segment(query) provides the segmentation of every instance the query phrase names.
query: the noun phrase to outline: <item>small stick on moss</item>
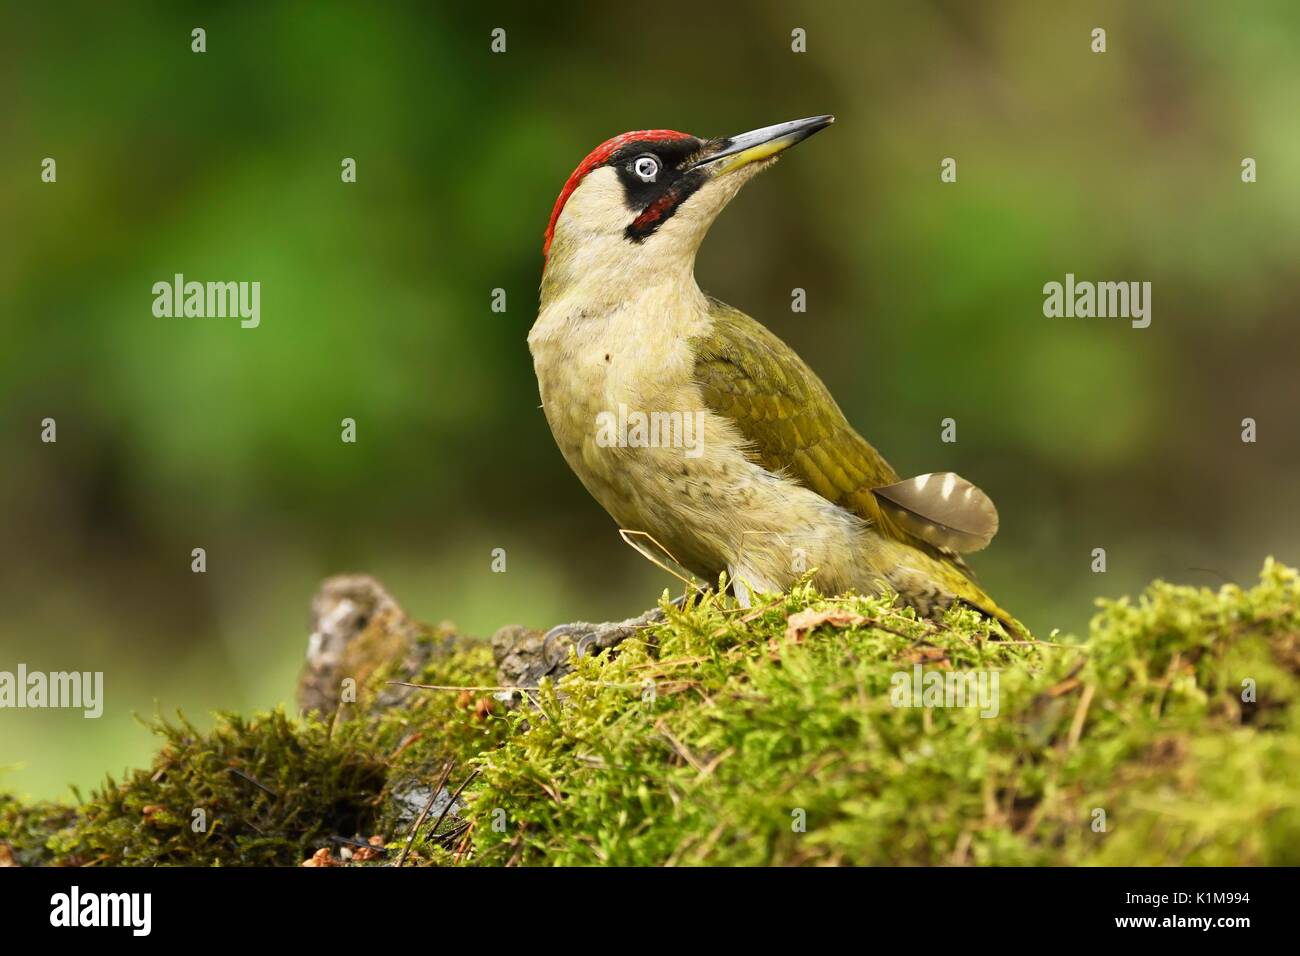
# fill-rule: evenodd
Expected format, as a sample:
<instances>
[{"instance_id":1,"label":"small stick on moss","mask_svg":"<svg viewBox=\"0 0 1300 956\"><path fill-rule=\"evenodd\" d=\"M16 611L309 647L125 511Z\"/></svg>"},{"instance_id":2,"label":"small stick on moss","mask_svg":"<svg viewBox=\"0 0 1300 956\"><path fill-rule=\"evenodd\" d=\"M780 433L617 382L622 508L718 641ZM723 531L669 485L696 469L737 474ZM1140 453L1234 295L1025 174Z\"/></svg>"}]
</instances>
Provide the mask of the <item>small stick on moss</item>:
<instances>
[{"instance_id":1,"label":"small stick on moss","mask_svg":"<svg viewBox=\"0 0 1300 956\"><path fill-rule=\"evenodd\" d=\"M735 753L735 747L729 747L708 762L700 771L699 779L712 775L713 771L726 759Z\"/></svg>"},{"instance_id":2,"label":"small stick on moss","mask_svg":"<svg viewBox=\"0 0 1300 956\"><path fill-rule=\"evenodd\" d=\"M1152 720L1159 720L1166 696L1178 669L1181 665L1181 651L1175 651L1172 656L1163 679L1158 684L1159 691L1152 705Z\"/></svg>"},{"instance_id":3,"label":"small stick on moss","mask_svg":"<svg viewBox=\"0 0 1300 956\"><path fill-rule=\"evenodd\" d=\"M417 731L409 734L402 740L390 756L390 760L397 757L409 747L419 740L423 738L424 734L423 731Z\"/></svg>"},{"instance_id":4,"label":"small stick on moss","mask_svg":"<svg viewBox=\"0 0 1300 956\"><path fill-rule=\"evenodd\" d=\"M431 841L444 845L444 847L448 846L464 835L466 831L472 827L472 823L468 822L464 822L450 828L449 830L442 834L431 836Z\"/></svg>"},{"instance_id":5,"label":"small stick on moss","mask_svg":"<svg viewBox=\"0 0 1300 956\"><path fill-rule=\"evenodd\" d=\"M442 791L454 765L454 761L448 760L444 765L443 769L431 792L430 796L418 817L413 824L405 846L397 864L398 868L403 866L412 846L419 829L429 812L438 795Z\"/></svg>"},{"instance_id":6,"label":"small stick on moss","mask_svg":"<svg viewBox=\"0 0 1300 956\"><path fill-rule=\"evenodd\" d=\"M464 838L461 842L457 850L452 864L458 864L469 847L471 842L472 834L474 827L474 823L470 822L466 828Z\"/></svg>"},{"instance_id":7,"label":"small stick on moss","mask_svg":"<svg viewBox=\"0 0 1300 956\"><path fill-rule=\"evenodd\" d=\"M1056 698L1075 689L1081 682L1077 676L1084 668L1086 661L1081 658L1071 668L1063 680L1039 695Z\"/></svg>"},{"instance_id":8,"label":"small stick on moss","mask_svg":"<svg viewBox=\"0 0 1300 956\"><path fill-rule=\"evenodd\" d=\"M1025 646L1059 648L1074 649L1079 651L1085 653L1090 649L1085 645L1053 642L1042 640L1020 640L1018 641L1007 640L1003 641L998 641L997 645L1001 647L1012 646Z\"/></svg>"},{"instance_id":9,"label":"small stick on moss","mask_svg":"<svg viewBox=\"0 0 1300 956\"><path fill-rule=\"evenodd\" d=\"M664 662L652 661L630 666L628 670L658 669L667 670L671 668L686 666L711 661L714 657L704 656L679 658Z\"/></svg>"},{"instance_id":10,"label":"small stick on moss","mask_svg":"<svg viewBox=\"0 0 1300 956\"><path fill-rule=\"evenodd\" d=\"M877 617L867 617L864 624L867 628L873 629L899 637L910 641L914 641L918 639L918 635L911 635L883 623L881 619ZM924 631L920 637L924 637L931 633L931 631Z\"/></svg>"},{"instance_id":11,"label":"small stick on moss","mask_svg":"<svg viewBox=\"0 0 1300 956\"><path fill-rule=\"evenodd\" d=\"M654 729L667 739L676 753L701 775L705 775L705 768L683 743L678 740L667 728L665 721L661 718L654 724Z\"/></svg>"},{"instance_id":12,"label":"small stick on moss","mask_svg":"<svg viewBox=\"0 0 1300 956\"><path fill-rule=\"evenodd\" d=\"M1081 736L1089 707L1097 688L1092 683L1086 685L1076 710L1068 736L1066 751L1072 750L1077 744Z\"/></svg>"},{"instance_id":13,"label":"small stick on moss","mask_svg":"<svg viewBox=\"0 0 1300 956\"><path fill-rule=\"evenodd\" d=\"M250 775L234 767L228 767L227 770L232 773L257 787L273 798L278 800L278 794L273 790L262 783Z\"/></svg>"},{"instance_id":14,"label":"small stick on moss","mask_svg":"<svg viewBox=\"0 0 1300 956\"><path fill-rule=\"evenodd\" d=\"M784 597L760 607L752 611L740 619L740 623L751 623L761 617L769 611L783 603L784 603ZM736 610L744 610L743 606L738 608L724 611L722 613L729 613Z\"/></svg>"},{"instance_id":15,"label":"small stick on moss","mask_svg":"<svg viewBox=\"0 0 1300 956\"><path fill-rule=\"evenodd\" d=\"M705 839L704 842L696 853L694 858L697 860L706 860L712 848L726 831L726 823L723 821L718 823Z\"/></svg>"},{"instance_id":16,"label":"small stick on moss","mask_svg":"<svg viewBox=\"0 0 1300 956\"><path fill-rule=\"evenodd\" d=\"M425 690L444 691L499 692L527 692L530 688L516 686L434 685L415 683L393 680L384 682L387 684L403 686Z\"/></svg>"},{"instance_id":17,"label":"small stick on moss","mask_svg":"<svg viewBox=\"0 0 1300 956\"><path fill-rule=\"evenodd\" d=\"M331 835L329 839L333 842L356 848L372 850L378 853L382 854L387 852L387 848L381 845L375 845L368 842L340 836L336 835Z\"/></svg>"},{"instance_id":18,"label":"small stick on moss","mask_svg":"<svg viewBox=\"0 0 1300 956\"><path fill-rule=\"evenodd\" d=\"M969 850L972 843L972 833L968 826L959 835L949 860L949 866L961 866L966 865L969 859Z\"/></svg>"},{"instance_id":19,"label":"small stick on moss","mask_svg":"<svg viewBox=\"0 0 1300 956\"><path fill-rule=\"evenodd\" d=\"M476 768L466 779L451 796L449 800L433 826L433 832L436 834L438 828L456 800L467 786L481 772Z\"/></svg>"}]
</instances>

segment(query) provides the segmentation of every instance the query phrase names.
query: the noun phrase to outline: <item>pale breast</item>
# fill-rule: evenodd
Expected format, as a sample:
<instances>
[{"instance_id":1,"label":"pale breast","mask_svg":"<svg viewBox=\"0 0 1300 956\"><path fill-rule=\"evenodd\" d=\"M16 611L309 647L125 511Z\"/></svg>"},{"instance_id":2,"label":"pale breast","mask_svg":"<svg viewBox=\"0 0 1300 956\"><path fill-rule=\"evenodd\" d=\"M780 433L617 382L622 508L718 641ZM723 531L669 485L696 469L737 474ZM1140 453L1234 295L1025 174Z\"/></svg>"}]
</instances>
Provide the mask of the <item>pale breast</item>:
<instances>
[{"instance_id":1,"label":"pale breast","mask_svg":"<svg viewBox=\"0 0 1300 956\"><path fill-rule=\"evenodd\" d=\"M658 475L700 445L702 401L691 379L693 361L684 336L674 333L675 320L656 323L638 320L645 310L626 308L596 316L575 312L565 315L543 312L529 338L545 414L564 457L595 498L625 527L647 521L645 498L657 491Z\"/></svg>"},{"instance_id":2,"label":"pale breast","mask_svg":"<svg viewBox=\"0 0 1300 956\"><path fill-rule=\"evenodd\" d=\"M683 566L711 581L723 570L743 570L762 587L784 587L799 575L802 562L821 565L831 553L849 553L862 528L855 518L787 478L769 472L745 454L743 437L731 422L709 411L694 380L694 359L687 342L702 329L698 322L652 321L642 311L622 310L596 319L576 313L561 318L543 313L530 338L545 414L564 457L584 485L621 528L648 533Z\"/></svg>"}]
</instances>

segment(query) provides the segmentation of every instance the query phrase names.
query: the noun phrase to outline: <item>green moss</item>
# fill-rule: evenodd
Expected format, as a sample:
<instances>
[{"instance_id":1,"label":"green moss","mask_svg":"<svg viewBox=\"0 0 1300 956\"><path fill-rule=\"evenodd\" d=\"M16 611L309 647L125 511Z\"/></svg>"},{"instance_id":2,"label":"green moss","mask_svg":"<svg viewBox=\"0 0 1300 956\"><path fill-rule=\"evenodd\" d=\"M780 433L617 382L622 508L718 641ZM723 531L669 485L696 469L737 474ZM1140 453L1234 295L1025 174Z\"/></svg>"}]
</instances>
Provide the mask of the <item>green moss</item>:
<instances>
[{"instance_id":1,"label":"green moss","mask_svg":"<svg viewBox=\"0 0 1300 956\"><path fill-rule=\"evenodd\" d=\"M56 830L72 826L76 821L76 811L71 807L47 801L25 803L12 794L0 793L0 863L23 866L40 865L51 861L51 855L44 844Z\"/></svg>"},{"instance_id":2,"label":"green moss","mask_svg":"<svg viewBox=\"0 0 1300 956\"><path fill-rule=\"evenodd\" d=\"M399 707L361 719L333 722L289 717L280 709L249 720L223 713L213 730L202 734L183 718L150 722L162 743L151 768L130 773L120 784L111 779L75 809L43 803L25 806L10 797L0 798L0 840L12 845L17 862L80 865L297 865L322 847L338 848L340 838L384 833L397 817L392 793L409 781L427 780L444 759L453 758L463 765L481 750L495 746L506 728L504 720L479 719L453 695L414 693ZM492 673L490 649L480 647L431 665L420 679L445 683L483 683Z\"/></svg>"},{"instance_id":3,"label":"green moss","mask_svg":"<svg viewBox=\"0 0 1300 956\"><path fill-rule=\"evenodd\" d=\"M1196 589L1156 583L1137 601L1102 602L1086 641L1019 642L991 639L986 622L957 610L941 624L925 623L874 598L826 599L803 587L749 612L713 596L685 609L666 608L667 620L610 658L584 659L556 687L544 683L531 706L511 712L474 707L484 692L414 691L396 706L333 726L271 714L247 722L226 716L211 733L199 734L184 723L156 727L166 739L153 768L104 787L76 809L0 799L0 837L13 845L18 862L298 863L332 838L380 833L396 858L410 828L412 795L426 795L449 759L448 791L478 771L464 795L469 807L432 833L433 812L412 847L408 863L529 864L1298 864L1300 855L1300 582L1295 571L1270 561L1255 588ZM998 674L997 717L983 717L978 707L899 707L891 691L920 664L924 673ZM430 666L422 682L477 687L494 683L491 654L482 645ZM790 615L809 609L841 613L806 635L785 636ZM205 834L191 832L190 812L208 806L212 824ZM1243 686L1253 686L1259 702L1243 702Z\"/></svg>"}]
</instances>

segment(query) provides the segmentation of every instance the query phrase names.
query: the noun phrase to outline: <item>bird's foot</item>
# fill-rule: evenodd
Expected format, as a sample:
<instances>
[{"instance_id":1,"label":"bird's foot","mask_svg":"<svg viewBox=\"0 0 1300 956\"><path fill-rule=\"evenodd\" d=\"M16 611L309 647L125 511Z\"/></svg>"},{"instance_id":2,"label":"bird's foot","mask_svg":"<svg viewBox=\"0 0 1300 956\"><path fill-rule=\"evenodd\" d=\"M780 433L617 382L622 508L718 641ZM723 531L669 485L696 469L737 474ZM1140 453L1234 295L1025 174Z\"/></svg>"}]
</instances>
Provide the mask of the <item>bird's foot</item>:
<instances>
[{"instance_id":1,"label":"bird's foot","mask_svg":"<svg viewBox=\"0 0 1300 956\"><path fill-rule=\"evenodd\" d=\"M568 648L572 647L579 658L616 647L642 629L663 619L662 609L654 608L641 615L623 621L599 623L577 622L555 626L546 633L542 642L542 653L544 661L552 673L562 666L567 673Z\"/></svg>"},{"instance_id":2,"label":"bird's foot","mask_svg":"<svg viewBox=\"0 0 1300 956\"><path fill-rule=\"evenodd\" d=\"M492 639L498 682L505 687L524 689L537 687L541 678L550 676L554 681L570 671L568 649L574 648L578 657L613 649L645 628L665 619L663 611L657 607L623 621L599 623L577 622L559 625L544 634L536 630L515 626L501 628ZM685 595L673 601L672 605L681 607L686 599Z\"/></svg>"}]
</instances>

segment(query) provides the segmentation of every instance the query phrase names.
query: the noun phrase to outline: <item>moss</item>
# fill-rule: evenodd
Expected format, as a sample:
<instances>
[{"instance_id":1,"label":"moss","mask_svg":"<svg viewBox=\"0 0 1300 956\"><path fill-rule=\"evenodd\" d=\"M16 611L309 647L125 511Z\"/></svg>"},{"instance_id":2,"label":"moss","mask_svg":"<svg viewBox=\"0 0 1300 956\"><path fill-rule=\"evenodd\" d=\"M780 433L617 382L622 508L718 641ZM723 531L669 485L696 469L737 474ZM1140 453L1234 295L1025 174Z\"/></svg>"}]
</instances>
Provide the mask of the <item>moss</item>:
<instances>
[{"instance_id":1,"label":"moss","mask_svg":"<svg viewBox=\"0 0 1300 956\"><path fill-rule=\"evenodd\" d=\"M337 723L292 720L277 712L245 722L229 715L205 735L182 723L156 725L165 740L153 767L104 787L75 809L0 799L0 834L21 862L297 864L337 837L382 836L393 861L404 847L414 808L446 779L406 862L426 864L1298 864L1300 858L1300 582L1295 571L1269 560L1257 586L1213 591L1155 583L1136 601L1101 602L1087 640L1002 641L972 612L953 611L940 625L918 620L876 598L825 598L804 587L747 611L714 596L682 609L665 606L666 620L610 656L582 660L556 685L542 684L531 705L508 713L485 692L414 691L393 707ZM922 674L997 676L997 717L982 716L979 707L899 707L894 693L920 666ZM429 666L422 683L480 687L494 683L490 652L481 645ZM448 795L474 774L458 808L431 829ZM189 815L200 805L211 810L207 833L192 833Z\"/></svg>"},{"instance_id":2,"label":"moss","mask_svg":"<svg viewBox=\"0 0 1300 956\"><path fill-rule=\"evenodd\" d=\"M427 779L436 765L451 757L462 763L499 742L505 722L481 719L453 695L412 694L400 706L365 718L335 722L289 717L281 709L249 719L221 713L213 730L201 734L183 716L174 721L155 719L150 725L163 741L150 769L132 772L120 784L111 779L74 809L45 803L24 806L11 797L0 799L0 840L12 845L17 863L132 865L297 865L323 847L336 850L358 836L379 835L398 818L392 801L407 781ZM457 657L432 663L420 679L445 683L481 683L492 674L490 650L479 646Z\"/></svg>"},{"instance_id":3,"label":"moss","mask_svg":"<svg viewBox=\"0 0 1300 956\"><path fill-rule=\"evenodd\" d=\"M64 805L45 801L25 803L12 794L0 793L0 865L32 866L50 862L51 855L44 845L54 831L73 825L77 819L75 808Z\"/></svg>"}]
</instances>

